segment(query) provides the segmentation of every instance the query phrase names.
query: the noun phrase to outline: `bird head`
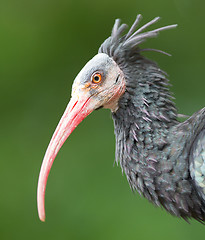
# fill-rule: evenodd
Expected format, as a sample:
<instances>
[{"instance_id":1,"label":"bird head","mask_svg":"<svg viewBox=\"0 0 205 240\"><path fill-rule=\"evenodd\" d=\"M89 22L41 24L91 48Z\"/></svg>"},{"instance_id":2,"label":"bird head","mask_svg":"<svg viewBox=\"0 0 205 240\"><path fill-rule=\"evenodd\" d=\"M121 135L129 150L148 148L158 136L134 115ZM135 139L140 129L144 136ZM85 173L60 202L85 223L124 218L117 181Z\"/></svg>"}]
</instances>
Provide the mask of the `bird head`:
<instances>
[{"instance_id":1,"label":"bird head","mask_svg":"<svg viewBox=\"0 0 205 240\"><path fill-rule=\"evenodd\" d=\"M141 19L141 15L138 15L134 23L126 35L121 37L122 32L127 28L126 24L119 25L121 24L118 18L114 25L111 36L102 44L97 55L92 58L83 68L79 73L73 82L71 98L50 142L44 157L39 177L37 194L37 198L39 217L42 221L45 221L45 211L44 202L46 185L48 176L55 157L65 141L68 137L81 121L93 111L102 107L111 109L112 112L116 112L119 107L119 100L126 90L126 86L127 74L130 74L125 69L127 64L125 59L137 60L132 56L138 56L140 50L137 46L148 38L156 36L159 31L175 27L177 25L172 25L168 26L144 33L141 33L144 29L160 19L157 17L148 23L140 28L135 33L135 29Z\"/></svg>"},{"instance_id":2,"label":"bird head","mask_svg":"<svg viewBox=\"0 0 205 240\"><path fill-rule=\"evenodd\" d=\"M115 61L105 53L99 53L91 59L83 68L79 73L74 81L72 88L72 96L71 100L75 105L78 101L80 105L81 104L86 104L85 110L89 113L94 110L102 107L106 108L110 108L112 111L116 111L118 107L118 99L123 93L125 89L125 82L124 75ZM79 113L79 106L77 103L77 110Z\"/></svg>"}]
</instances>

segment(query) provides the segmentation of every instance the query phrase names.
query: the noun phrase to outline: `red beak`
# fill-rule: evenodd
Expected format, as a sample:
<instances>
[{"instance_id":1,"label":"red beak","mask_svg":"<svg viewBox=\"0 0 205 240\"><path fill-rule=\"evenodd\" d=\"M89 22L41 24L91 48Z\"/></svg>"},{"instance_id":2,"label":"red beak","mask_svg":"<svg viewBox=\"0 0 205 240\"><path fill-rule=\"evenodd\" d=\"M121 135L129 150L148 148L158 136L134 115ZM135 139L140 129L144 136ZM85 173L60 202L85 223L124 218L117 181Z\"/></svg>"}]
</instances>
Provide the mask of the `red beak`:
<instances>
[{"instance_id":1,"label":"red beak","mask_svg":"<svg viewBox=\"0 0 205 240\"><path fill-rule=\"evenodd\" d=\"M54 160L58 152L65 141L72 132L83 119L90 114L93 110L89 105L91 98L85 98L83 99L77 99L71 98L71 99L58 125L53 135L46 152L43 161L40 172L38 184L37 197L38 213L41 221L45 221L45 192L47 180L48 176Z\"/></svg>"}]
</instances>

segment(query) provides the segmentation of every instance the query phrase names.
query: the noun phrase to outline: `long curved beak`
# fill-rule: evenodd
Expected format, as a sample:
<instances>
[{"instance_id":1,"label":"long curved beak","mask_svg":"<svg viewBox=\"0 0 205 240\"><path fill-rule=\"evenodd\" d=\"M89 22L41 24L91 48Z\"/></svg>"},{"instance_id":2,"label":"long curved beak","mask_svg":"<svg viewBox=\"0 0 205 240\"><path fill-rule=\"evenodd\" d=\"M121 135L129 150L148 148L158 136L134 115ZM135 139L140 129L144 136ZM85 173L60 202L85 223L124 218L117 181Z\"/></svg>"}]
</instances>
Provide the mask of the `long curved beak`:
<instances>
[{"instance_id":1,"label":"long curved beak","mask_svg":"<svg viewBox=\"0 0 205 240\"><path fill-rule=\"evenodd\" d=\"M82 99L72 98L71 99L58 125L53 135L46 152L43 161L40 172L38 183L37 196L38 213L41 221L45 221L45 192L47 180L48 176L54 160L58 152L65 141L80 122L94 110L89 104L92 98L83 96Z\"/></svg>"}]
</instances>

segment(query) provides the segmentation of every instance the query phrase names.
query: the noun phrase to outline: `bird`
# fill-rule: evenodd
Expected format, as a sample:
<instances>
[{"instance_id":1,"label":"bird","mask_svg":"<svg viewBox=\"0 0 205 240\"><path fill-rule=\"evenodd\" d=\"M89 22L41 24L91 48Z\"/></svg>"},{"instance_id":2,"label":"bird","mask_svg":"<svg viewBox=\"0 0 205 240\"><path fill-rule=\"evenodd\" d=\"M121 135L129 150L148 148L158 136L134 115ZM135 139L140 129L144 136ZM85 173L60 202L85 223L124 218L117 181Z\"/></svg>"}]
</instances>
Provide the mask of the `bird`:
<instances>
[{"instance_id":1,"label":"bird","mask_svg":"<svg viewBox=\"0 0 205 240\"><path fill-rule=\"evenodd\" d=\"M180 121L173 95L170 91L170 85L167 73L160 68L157 63L145 57L143 52L152 51L170 55L161 50L149 48L141 48L141 44L150 38L157 37L160 32L175 28L177 24L170 25L147 31L146 29L160 20L160 16L139 27L143 15L137 14L135 21L129 29L127 24L121 24L120 19L116 19L110 35L100 46L97 54L90 60L86 64L75 78L72 87L71 98L47 148L42 164L39 176L37 192L37 204L40 221L45 221L45 190L48 177L52 164L64 142L82 120L95 110L103 108L110 109L113 121L116 144L115 153L115 162L120 165L132 190L143 196L155 205L163 208L172 215L188 221L193 218L202 223L205 222L205 107Z\"/></svg>"}]
</instances>

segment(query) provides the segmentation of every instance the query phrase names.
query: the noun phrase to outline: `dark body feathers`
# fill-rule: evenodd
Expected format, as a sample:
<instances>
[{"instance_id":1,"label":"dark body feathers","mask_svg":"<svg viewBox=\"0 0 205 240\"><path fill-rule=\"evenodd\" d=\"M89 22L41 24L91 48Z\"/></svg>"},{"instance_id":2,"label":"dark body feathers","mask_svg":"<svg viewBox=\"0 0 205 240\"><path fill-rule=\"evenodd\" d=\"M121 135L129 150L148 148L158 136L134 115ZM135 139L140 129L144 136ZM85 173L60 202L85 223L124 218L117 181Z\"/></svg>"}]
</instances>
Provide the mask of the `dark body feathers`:
<instances>
[{"instance_id":1,"label":"dark body feathers","mask_svg":"<svg viewBox=\"0 0 205 240\"><path fill-rule=\"evenodd\" d=\"M159 206L163 206L171 214L186 219L192 217L199 221L205 221L205 112L205 108L196 113L191 117L182 123L178 122L177 117L177 111L171 95L169 91L169 84L165 73L160 69L156 63L147 59L140 54L142 50L137 46L142 42L144 42L147 38L156 36L159 31L175 27L175 25L165 27L145 33L139 33L144 29L158 20L158 17L138 30L134 34L134 30L142 15L138 15L137 19L129 31L127 35L121 36L127 25L119 25L119 20L117 20L113 28L112 35L100 47L99 51L107 54L115 60L124 74L126 81L126 90L119 101L119 107L117 111L111 114L114 121L116 140L116 162L120 164L127 177L129 183L132 189L136 190L150 201Z\"/></svg>"}]
</instances>

